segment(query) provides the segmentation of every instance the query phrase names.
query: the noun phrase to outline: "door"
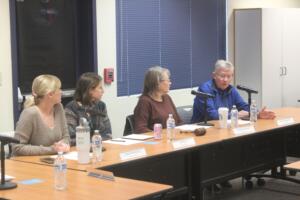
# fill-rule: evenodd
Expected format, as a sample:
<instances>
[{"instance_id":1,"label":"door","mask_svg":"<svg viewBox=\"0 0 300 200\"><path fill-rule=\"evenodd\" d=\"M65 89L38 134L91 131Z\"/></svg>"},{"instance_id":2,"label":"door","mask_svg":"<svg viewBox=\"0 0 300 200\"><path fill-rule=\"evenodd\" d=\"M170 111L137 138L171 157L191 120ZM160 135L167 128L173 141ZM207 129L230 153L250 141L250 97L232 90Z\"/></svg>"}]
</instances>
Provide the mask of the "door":
<instances>
[{"instance_id":1,"label":"door","mask_svg":"<svg viewBox=\"0 0 300 200\"><path fill-rule=\"evenodd\" d=\"M300 9L285 9L284 20L284 26L283 31L284 29L283 48L283 64L285 76L283 76L283 106L300 106L300 103L298 103L298 99L300 99L299 77L300 73L300 64L299 60L300 50Z\"/></svg>"},{"instance_id":2,"label":"door","mask_svg":"<svg viewBox=\"0 0 300 200\"><path fill-rule=\"evenodd\" d=\"M262 97L262 106L266 106L269 108L275 108L282 107L282 77L281 73L282 59L282 33L283 35L282 26L282 16L283 14L282 9L263 9L262 16L262 78L262 89L261 93Z\"/></svg>"}]
</instances>

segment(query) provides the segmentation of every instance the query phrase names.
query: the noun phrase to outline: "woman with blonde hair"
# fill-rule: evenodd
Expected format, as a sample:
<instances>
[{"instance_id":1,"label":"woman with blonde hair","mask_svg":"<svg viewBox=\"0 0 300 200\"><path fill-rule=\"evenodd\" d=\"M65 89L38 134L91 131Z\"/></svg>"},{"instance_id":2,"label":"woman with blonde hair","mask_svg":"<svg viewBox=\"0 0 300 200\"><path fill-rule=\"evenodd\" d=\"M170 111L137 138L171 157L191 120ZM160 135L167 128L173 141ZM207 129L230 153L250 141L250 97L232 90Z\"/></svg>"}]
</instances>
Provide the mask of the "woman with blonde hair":
<instances>
[{"instance_id":1,"label":"woman with blonde hair","mask_svg":"<svg viewBox=\"0 0 300 200\"><path fill-rule=\"evenodd\" d=\"M63 107L61 103L61 82L55 75L40 75L35 78L32 85L32 97L27 100L24 105L25 108L22 112L18 122L17 123L15 138L19 140L21 144L13 144L13 156L30 155L39 155L54 154L60 151L65 152L69 151L69 136Z\"/></svg>"},{"instance_id":2,"label":"woman with blonde hair","mask_svg":"<svg viewBox=\"0 0 300 200\"><path fill-rule=\"evenodd\" d=\"M145 75L144 82L144 86L143 93L140 97L138 103L135 108L134 113L134 131L137 133L149 132L153 130L154 123L161 123L163 128L166 128L166 122L169 114L173 114L175 121L176 125L182 123L182 121L176 110L176 108L171 98L168 94L171 84L170 77L170 73L168 69L159 66L155 66L148 69Z\"/></svg>"}]
</instances>

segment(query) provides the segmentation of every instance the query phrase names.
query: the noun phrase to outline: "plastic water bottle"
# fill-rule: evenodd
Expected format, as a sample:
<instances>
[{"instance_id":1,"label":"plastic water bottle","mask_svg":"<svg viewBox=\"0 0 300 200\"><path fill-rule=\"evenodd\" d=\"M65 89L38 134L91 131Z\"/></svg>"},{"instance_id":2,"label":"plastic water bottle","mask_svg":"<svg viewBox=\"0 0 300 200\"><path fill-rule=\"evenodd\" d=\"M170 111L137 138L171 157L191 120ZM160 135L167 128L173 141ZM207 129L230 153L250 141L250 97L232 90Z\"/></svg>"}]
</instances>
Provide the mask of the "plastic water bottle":
<instances>
[{"instance_id":1,"label":"plastic water bottle","mask_svg":"<svg viewBox=\"0 0 300 200\"><path fill-rule=\"evenodd\" d=\"M254 100L252 100L250 108L250 122L253 123L257 121L257 112L258 114L257 109L256 101Z\"/></svg>"},{"instance_id":2,"label":"plastic water bottle","mask_svg":"<svg viewBox=\"0 0 300 200\"><path fill-rule=\"evenodd\" d=\"M78 162L81 164L86 164L90 162L89 151L90 153L90 129L87 120L84 118L80 118L80 122L79 126L76 127L76 147L78 155Z\"/></svg>"},{"instance_id":3,"label":"plastic water bottle","mask_svg":"<svg viewBox=\"0 0 300 200\"><path fill-rule=\"evenodd\" d=\"M98 130L95 130L92 138L92 142L93 158L93 164L97 164L96 163L101 161L102 159L102 139L101 135L100 135Z\"/></svg>"},{"instance_id":4,"label":"plastic water bottle","mask_svg":"<svg viewBox=\"0 0 300 200\"><path fill-rule=\"evenodd\" d=\"M55 158L54 167L54 179L55 189L59 190L63 190L66 189L67 185L67 181L66 177L67 167L66 161L63 155L63 152L58 152L58 155L56 159Z\"/></svg>"},{"instance_id":5,"label":"plastic water bottle","mask_svg":"<svg viewBox=\"0 0 300 200\"><path fill-rule=\"evenodd\" d=\"M175 137L175 121L172 114L169 114L169 116L166 123L167 131L167 138L169 142L173 140Z\"/></svg>"},{"instance_id":6,"label":"plastic water bottle","mask_svg":"<svg viewBox=\"0 0 300 200\"><path fill-rule=\"evenodd\" d=\"M235 128L238 127L238 111L235 105L234 104L231 110L231 128Z\"/></svg>"}]
</instances>

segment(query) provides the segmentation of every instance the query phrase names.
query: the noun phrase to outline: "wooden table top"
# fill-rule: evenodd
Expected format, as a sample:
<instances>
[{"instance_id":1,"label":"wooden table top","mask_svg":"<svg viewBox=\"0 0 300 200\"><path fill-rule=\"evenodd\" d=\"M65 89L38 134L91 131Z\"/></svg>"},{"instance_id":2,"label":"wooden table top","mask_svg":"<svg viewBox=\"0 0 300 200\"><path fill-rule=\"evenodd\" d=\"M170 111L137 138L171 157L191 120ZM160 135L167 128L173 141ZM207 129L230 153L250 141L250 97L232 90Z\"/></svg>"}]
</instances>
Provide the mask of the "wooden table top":
<instances>
[{"instance_id":1,"label":"wooden table top","mask_svg":"<svg viewBox=\"0 0 300 200\"><path fill-rule=\"evenodd\" d=\"M296 162L291 163L284 166L284 168L290 170L288 169L293 170L300 171L300 161L296 161Z\"/></svg>"},{"instance_id":2,"label":"wooden table top","mask_svg":"<svg viewBox=\"0 0 300 200\"><path fill-rule=\"evenodd\" d=\"M135 144L127 146L115 144L111 144L103 143L106 150L103 155L103 159L97 167L104 167L124 162L128 162L120 160L120 153L140 148L145 148L148 157L153 156L159 155L175 151L171 143L168 143L166 137L165 130L163 130L163 136L162 140L157 140L151 139L146 141L155 141L155 144L149 144L143 143ZM242 136L236 136L230 128L226 129L221 129L217 127L218 121L212 121L216 126L207 129L207 133L203 136L196 136L192 133L180 133L176 134L176 139L181 139L190 137L194 138L197 146L216 142ZM300 124L300 108L280 108L278 109L273 109L277 117L273 120L265 120L259 119L254 125L255 130L256 130L255 134L259 134L265 131L281 128L277 124L277 120L279 119L291 117L295 120L296 124ZM41 156L22 156L20 157L15 157L10 159L24 162L28 162L42 164L46 165L40 161ZM78 164L77 161L69 160L67 162L68 168L78 170L82 170L84 171L92 166L89 164L84 165L82 164ZM149 134L154 134L150 132ZM75 148L72 149L75 150Z\"/></svg>"},{"instance_id":3,"label":"wooden table top","mask_svg":"<svg viewBox=\"0 0 300 200\"><path fill-rule=\"evenodd\" d=\"M54 173L52 167L28 163L22 162L18 162L10 160L6 160L6 174L16 177L12 182L18 182L23 180L38 179L42 179L41 183L26 185L19 183L17 188L13 189L0 191L0 197L10 199L37 199L41 200L52 199L101 199L122 200L135 198L157 193L161 191L167 191L173 188L172 186L128 179L115 177L115 181L104 180L88 176L86 172L71 170L67 170L67 189L63 191L54 190Z\"/></svg>"}]
</instances>

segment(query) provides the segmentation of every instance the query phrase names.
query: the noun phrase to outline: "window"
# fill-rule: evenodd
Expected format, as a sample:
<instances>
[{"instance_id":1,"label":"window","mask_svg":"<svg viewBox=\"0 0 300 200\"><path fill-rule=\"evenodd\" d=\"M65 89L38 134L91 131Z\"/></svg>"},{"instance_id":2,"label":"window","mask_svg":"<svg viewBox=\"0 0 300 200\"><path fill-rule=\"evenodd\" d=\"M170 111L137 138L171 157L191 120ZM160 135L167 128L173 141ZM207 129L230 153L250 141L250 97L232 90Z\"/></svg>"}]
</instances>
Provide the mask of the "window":
<instances>
[{"instance_id":1,"label":"window","mask_svg":"<svg viewBox=\"0 0 300 200\"><path fill-rule=\"evenodd\" d=\"M122 96L140 93L142 92L144 74L147 69L154 65L160 65L166 67L171 71L172 85L172 89L187 88L196 86L210 77L215 60L226 57L226 0L117 0L117 74L118 72L117 80L118 96Z\"/></svg>"},{"instance_id":2,"label":"window","mask_svg":"<svg viewBox=\"0 0 300 200\"><path fill-rule=\"evenodd\" d=\"M15 1L10 1L10 6L12 34L12 50L14 101L14 117L15 121L18 119L19 113L17 93L18 86L22 93L31 93L31 85L34 78L41 74L52 74L57 76L62 82L62 89L71 89L75 88L77 79L82 73L90 71L97 71L96 24L96 11L95 0L19 0Z\"/></svg>"},{"instance_id":3,"label":"window","mask_svg":"<svg viewBox=\"0 0 300 200\"><path fill-rule=\"evenodd\" d=\"M81 73L96 70L96 59L94 56L94 44L97 44L93 40L94 29L93 22L93 1L77 0L27 0L25 1L15 1L16 23L17 51L18 67L18 85L21 89L22 93L30 93L32 81L35 77L41 74L53 74L59 77L62 82L62 89L75 88L77 78Z\"/></svg>"}]
</instances>

